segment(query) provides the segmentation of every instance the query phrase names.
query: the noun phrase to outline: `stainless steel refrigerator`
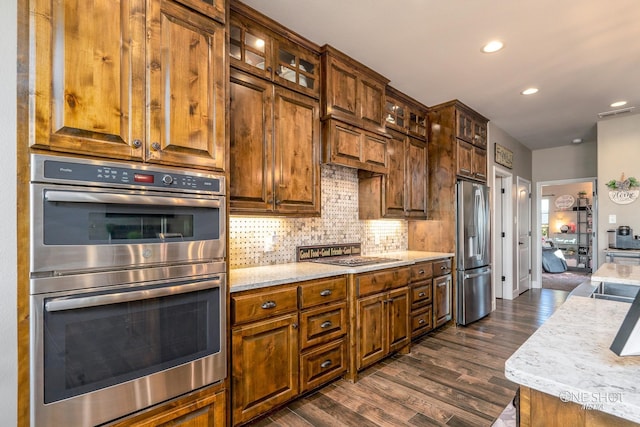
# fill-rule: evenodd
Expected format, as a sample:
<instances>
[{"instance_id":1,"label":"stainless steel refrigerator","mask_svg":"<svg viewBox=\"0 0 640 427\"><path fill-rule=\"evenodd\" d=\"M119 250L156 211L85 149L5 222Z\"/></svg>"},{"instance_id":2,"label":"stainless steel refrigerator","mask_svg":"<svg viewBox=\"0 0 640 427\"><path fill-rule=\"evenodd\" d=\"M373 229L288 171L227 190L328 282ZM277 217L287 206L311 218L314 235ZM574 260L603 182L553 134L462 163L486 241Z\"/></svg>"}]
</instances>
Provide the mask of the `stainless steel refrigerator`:
<instances>
[{"instance_id":1,"label":"stainless steel refrigerator","mask_svg":"<svg viewBox=\"0 0 640 427\"><path fill-rule=\"evenodd\" d=\"M482 184L465 181L458 181L456 186L457 196L456 243L457 275L457 324L466 325L480 319L490 313L492 299L490 247L490 223L489 194L488 187Z\"/></svg>"}]
</instances>

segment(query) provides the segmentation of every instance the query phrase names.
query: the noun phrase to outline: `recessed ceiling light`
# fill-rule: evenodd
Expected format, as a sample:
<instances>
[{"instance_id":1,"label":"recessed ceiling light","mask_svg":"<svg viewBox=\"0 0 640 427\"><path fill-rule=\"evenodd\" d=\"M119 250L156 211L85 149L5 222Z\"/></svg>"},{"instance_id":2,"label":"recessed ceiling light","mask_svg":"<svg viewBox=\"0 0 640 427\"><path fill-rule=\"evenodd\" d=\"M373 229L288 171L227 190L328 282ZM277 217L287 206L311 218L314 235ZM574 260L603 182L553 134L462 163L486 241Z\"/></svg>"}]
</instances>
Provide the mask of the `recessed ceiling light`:
<instances>
[{"instance_id":1,"label":"recessed ceiling light","mask_svg":"<svg viewBox=\"0 0 640 427\"><path fill-rule=\"evenodd\" d=\"M504 45L501 41L497 40L493 40L495 41L490 41L490 42L483 46L482 51L485 53L492 53L496 52L500 50L504 47Z\"/></svg>"},{"instance_id":2,"label":"recessed ceiling light","mask_svg":"<svg viewBox=\"0 0 640 427\"><path fill-rule=\"evenodd\" d=\"M625 101L618 101L611 104L610 103L610 107L617 108L615 107L620 107L626 105L627 102Z\"/></svg>"},{"instance_id":3,"label":"recessed ceiling light","mask_svg":"<svg viewBox=\"0 0 640 427\"><path fill-rule=\"evenodd\" d=\"M582 139L580 138L576 138L572 140L573 145L574 144L578 144L582 143Z\"/></svg>"},{"instance_id":4,"label":"recessed ceiling light","mask_svg":"<svg viewBox=\"0 0 640 427\"><path fill-rule=\"evenodd\" d=\"M528 88L522 91L521 94L524 95L530 95L534 94L538 92L538 89L533 87L532 88Z\"/></svg>"}]
</instances>

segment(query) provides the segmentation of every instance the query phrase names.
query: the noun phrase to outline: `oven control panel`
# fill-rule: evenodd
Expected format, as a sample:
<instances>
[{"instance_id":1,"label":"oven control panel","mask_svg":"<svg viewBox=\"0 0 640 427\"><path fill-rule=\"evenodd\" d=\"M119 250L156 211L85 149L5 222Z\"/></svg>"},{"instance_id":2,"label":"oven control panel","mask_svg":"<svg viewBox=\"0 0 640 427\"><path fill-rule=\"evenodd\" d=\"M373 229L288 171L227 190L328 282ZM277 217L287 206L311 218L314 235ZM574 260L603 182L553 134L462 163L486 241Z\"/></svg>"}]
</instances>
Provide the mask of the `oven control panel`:
<instances>
[{"instance_id":1,"label":"oven control panel","mask_svg":"<svg viewBox=\"0 0 640 427\"><path fill-rule=\"evenodd\" d=\"M33 155L32 164L32 182L47 182L76 184L80 185L126 187L138 189L157 189L162 190L203 192L221 195L224 191L224 177L204 172L168 169L132 163L120 163L107 161L40 155Z\"/></svg>"}]
</instances>

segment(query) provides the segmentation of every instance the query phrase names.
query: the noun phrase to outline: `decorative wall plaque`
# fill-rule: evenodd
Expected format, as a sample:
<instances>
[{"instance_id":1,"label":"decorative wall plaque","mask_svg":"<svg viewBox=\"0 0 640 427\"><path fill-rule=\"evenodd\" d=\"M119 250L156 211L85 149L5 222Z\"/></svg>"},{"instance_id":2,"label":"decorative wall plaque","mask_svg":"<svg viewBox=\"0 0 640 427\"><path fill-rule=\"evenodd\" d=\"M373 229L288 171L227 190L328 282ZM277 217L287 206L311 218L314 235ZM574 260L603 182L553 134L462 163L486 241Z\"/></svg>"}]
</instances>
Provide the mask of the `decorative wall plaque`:
<instances>
[{"instance_id":1,"label":"decorative wall plaque","mask_svg":"<svg viewBox=\"0 0 640 427\"><path fill-rule=\"evenodd\" d=\"M612 201L617 204L629 204L636 200L640 192L637 187L640 187L640 182L634 177L625 178L624 172L622 174L620 180L611 180L605 184L610 189L609 196Z\"/></svg>"},{"instance_id":2,"label":"decorative wall plaque","mask_svg":"<svg viewBox=\"0 0 640 427\"><path fill-rule=\"evenodd\" d=\"M513 167L513 152L506 148L496 143L495 144L495 162L510 169L514 168Z\"/></svg>"}]
</instances>

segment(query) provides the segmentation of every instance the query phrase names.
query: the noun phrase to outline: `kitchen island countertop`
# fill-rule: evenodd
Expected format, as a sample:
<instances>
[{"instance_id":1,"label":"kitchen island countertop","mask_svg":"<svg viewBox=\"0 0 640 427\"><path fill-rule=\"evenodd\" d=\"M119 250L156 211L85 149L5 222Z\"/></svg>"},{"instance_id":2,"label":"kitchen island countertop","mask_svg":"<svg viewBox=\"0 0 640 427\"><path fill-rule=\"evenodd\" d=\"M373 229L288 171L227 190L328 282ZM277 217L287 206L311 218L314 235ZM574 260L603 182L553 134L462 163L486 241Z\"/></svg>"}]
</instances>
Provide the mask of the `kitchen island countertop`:
<instances>
[{"instance_id":1,"label":"kitchen island countertop","mask_svg":"<svg viewBox=\"0 0 640 427\"><path fill-rule=\"evenodd\" d=\"M640 286L640 265L634 265L610 263L604 263L599 267L597 271L592 274L591 281L596 282L612 282L616 283L636 285Z\"/></svg>"},{"instance_id":2,"label":"kitchen island countertop","mask_svg":"<svg viewBox=\"0 0 640 427\"><path fill-rule=\"evenodd\" d=\"M505 363L505 376L516 383L559 398L563 402L571 401L631 421L640 422L640 356L619 357L609 348L630 306L628 303L580 297L567 298L557 310Z\"/></svg>"},{"instance_id":3,"label":"kitchen island countertop","mask_svg":"<svg viewBox=\"0 0 640 427\"><path fill-rule=\"evenodd\" d=\"M395 252L365 254L369 256L382 257L393 259L393 261L356 267L349 267L330 265L311 262L300 262L231 269L229 273L229 280L230 292L235 292L309 280L335 276L345 274L353 274L413 264L417 262L453 257L453 253L414 251L399 251Z\"/></svg>"}]
</instances>

